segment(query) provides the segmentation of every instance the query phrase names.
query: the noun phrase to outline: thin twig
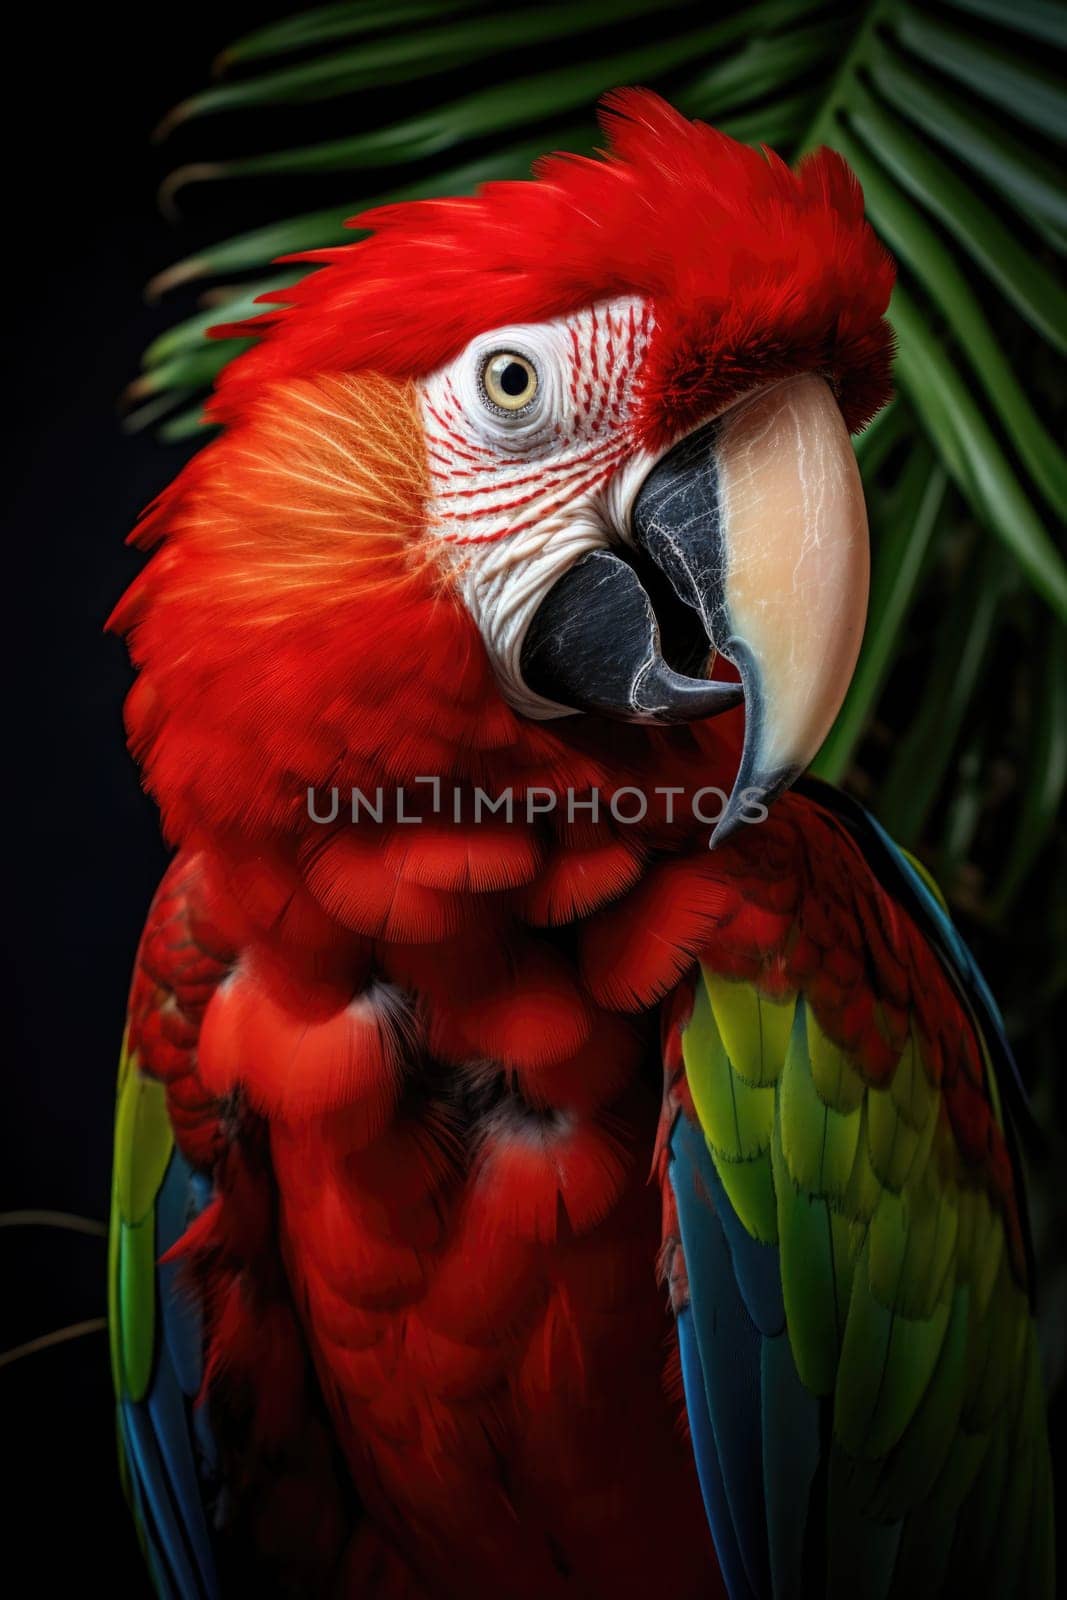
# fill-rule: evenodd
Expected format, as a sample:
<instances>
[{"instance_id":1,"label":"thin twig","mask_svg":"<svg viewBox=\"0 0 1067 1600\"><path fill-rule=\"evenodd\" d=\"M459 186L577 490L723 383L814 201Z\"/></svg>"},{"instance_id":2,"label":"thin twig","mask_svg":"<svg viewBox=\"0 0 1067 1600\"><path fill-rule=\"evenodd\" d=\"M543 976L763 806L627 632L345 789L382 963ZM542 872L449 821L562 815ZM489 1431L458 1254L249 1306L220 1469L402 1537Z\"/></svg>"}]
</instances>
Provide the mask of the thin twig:
<instances>
[{"instance_id":1,"label":"thin twig","mask_svg":"<svg viewBox=\"0 0 1067 1600\"><path fill-rule=\"evenodd\" d=\"M42 1226L65 1230L103 1238L107 1237L108 1229L107 1224L96 1219L59 1211L32 1209L25 1209L0 1213L0 1227L27 1226Z\"/></svg>"},{"instance_id":2,"label":"thin twig","mask_svg":"<svg viewBox=\"0 0 1067 1600\"><path fill-rule=\"evenodd\" d=\"M31 1340L21 1345L0 1353L0 1368L13 1364L25 1357L55 1346L107 1328L107 1317L97 1317L61 1328Z\"/></svg>"}]
</instances>

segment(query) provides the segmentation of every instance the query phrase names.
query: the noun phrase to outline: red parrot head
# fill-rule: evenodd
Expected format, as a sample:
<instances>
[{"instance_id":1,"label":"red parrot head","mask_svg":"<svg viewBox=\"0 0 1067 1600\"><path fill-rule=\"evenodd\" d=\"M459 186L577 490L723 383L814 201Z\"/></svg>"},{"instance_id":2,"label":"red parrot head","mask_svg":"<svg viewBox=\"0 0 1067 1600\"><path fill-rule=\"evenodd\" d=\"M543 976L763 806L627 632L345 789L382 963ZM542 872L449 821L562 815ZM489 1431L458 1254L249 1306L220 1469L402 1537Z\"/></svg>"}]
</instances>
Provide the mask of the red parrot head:
<instances>
[{"instance_id":1,"label":"red parrot head","mask_svg":"<svg viewBox=\"0 0 1067 1600\"><path fill-rule=\"evenodd\" d=\"M133 740L176 836L198 827L294 827L309 786L370 784L436 775L473 781L591 782L610 747L639 767L641 750L663 751L663 726L694 722L734 788L718 836L733 828L744 792L776 793L812 757L836 713L856 659L865 614L868 566L865 508L849 437L886 401L892 340L884 319L894 269L863 218L860 189L841 158L822 150L796 169L686 118L645 90L610 95L603 119L611 146L601 159L549 156L531 181L488 184L476 197L387 206L358 219L372 238L314 256L316 269L259 320L262 340L226 371L212 406L224 429L152 508L137 537L162 546L115 613L142 671L128 708ZM708 719L744 700L744 738L707 735Z\"/></svg>"}]
</instances>

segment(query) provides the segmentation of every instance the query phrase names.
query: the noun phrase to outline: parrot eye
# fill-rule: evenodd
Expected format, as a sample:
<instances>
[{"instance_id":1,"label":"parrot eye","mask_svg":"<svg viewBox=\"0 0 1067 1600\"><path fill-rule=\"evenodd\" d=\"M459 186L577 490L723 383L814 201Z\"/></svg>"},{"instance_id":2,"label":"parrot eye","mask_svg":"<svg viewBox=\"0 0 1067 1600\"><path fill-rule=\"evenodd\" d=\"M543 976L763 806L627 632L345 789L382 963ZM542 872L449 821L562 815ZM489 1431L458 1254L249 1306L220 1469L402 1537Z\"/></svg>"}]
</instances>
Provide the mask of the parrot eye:
<instances>
[{"instance_id":1,"label":"parrot eye","mask_svg":"<svg viewBox=\"0 0 1067 1600\"><path fill-rule=\"evenodd\" d=\"M512 413L523 411L531 404L538 392L539 382L537 371L527 358L513 351L497 351L487 357L481 369L481 386L485 397L494 410Z\"/></svg>"}]
</instances>

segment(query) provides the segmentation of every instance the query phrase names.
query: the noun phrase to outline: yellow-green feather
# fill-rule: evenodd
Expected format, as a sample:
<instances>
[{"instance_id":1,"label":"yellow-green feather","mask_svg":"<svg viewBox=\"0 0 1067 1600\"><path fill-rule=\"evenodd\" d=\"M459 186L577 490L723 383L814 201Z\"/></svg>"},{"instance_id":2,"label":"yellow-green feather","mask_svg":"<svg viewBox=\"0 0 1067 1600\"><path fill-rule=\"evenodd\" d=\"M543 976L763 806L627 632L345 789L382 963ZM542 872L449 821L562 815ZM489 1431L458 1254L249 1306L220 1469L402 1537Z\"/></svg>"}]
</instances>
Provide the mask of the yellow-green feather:
<instances>
[{"instance_id":1,"label":"yellow-green feather","mask_svg":"<svg viewBox=\"0 0 1067 1600\"><path fill-rule=\"evenodd\" d=\"M845 1195L854 1164L861 1130L860 1106L843 1112L834 1108L819 1094L815 1084L809 1050L810 1031L804 1024L804 1008L800 1008L788 1045L779 1084L778 1109L783 1155L793 1183L805 1194L825 1196L839 1205Z\"/></svg>"},{"instance_id":2,"label":"yellow-green feather","mask_svg":"<svg viewBox=\"0 0 1067 1600\"><path fill-rule=\"evenodd\" d=\"M762 1007L744 1004L732 991L740 987L715 982L697 985L693 1014L683 1036L683 1052L690 1089L717 1170L733 1206L751 1235L768 1244L777 1238L777 1222L770 1154L770 1136L775 1114L774 1080L781 1068L781 1059L770 1069L781 1032L780 1006L765 1012ZM737 1071L724 1041L724 1029L742 1055L746 1073Z\"/></svg>"},{"instance_id":3,"label":"yellow-green feather","mask_svg":"<svg viewBox=\"0 0 1067 1600\"><path fill-rule=\"evenodd\" d=\"M109 1317L113 1375L116 1393L122 1399L141 1400L148 1388L155 1358L156 1258L156 1202L173 1150L173 1137L167 1112L165 1091L161 1083L140 1073L136 1057L128 1053L125 1042L120 1059L116 1113L109 1253Z\"/></svg>"},{"instance_id":4,"label":"yellow-green feather","mask_svg":"<svg viewBox=\"0 0 1067 1600\"><path fill-rule=\"evenodd\" d=\"M850 1056L826 1036L811 1009L805 1007L807 1041L812 1077L818 1093L826 1105L842 1113L856 1111L864 1101L865 1085Z\"/></svg>"},{"instance_id":5,"label":"yellow-green feather","mask_svg":"<svg viewBox=\"0 0 1067 1600\"><path fill-rule=\"evenodd\" d=\"M736 1075L753 1086L773 1085L778 1078L793 1025L795 1003L793 999L773 1000L761 994L752 986L731 981L706 971L703 986L714 1014L718 1032Z\"/></svg>"},{"instance_id":6,"label":"yellow-green feather","mask_svg":"<svg viewBox=\"0 0 1067 1600\"><path fill-rule=\"evenodd\" d=\"M773 1172L777 1198L781 1277L789 1337L800 1379L815 1395L832 1393L837 1365L839 1331L841 1320L831 1213L825 1201L800 1191L789 1173L782 1147L780 1129L776 1122L772 1144Z\"/></svg>"}]
</instances>

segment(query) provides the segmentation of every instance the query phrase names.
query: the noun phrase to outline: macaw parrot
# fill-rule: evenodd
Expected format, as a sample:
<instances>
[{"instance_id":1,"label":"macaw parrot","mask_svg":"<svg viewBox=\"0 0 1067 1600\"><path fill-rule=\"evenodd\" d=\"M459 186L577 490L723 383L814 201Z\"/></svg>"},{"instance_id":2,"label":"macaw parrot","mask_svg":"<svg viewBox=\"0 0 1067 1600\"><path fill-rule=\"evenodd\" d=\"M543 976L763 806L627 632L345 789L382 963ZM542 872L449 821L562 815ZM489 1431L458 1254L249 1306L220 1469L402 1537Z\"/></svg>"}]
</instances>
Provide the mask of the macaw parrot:
<instances>
[{"instance_id":1,"label":"macaw parrot","mask_svg":"<svg viewBox=\"0 0 1067 1600\"><path fill-rule=\"evenodd\" d=\"M795 168L685 118L648 91L622 90L605 102L605 153L545 158L530 181L490 183L472 197L383 206L357 220L371 237L314 255L310 273L267 308L210 402L219 431L150 509L133 537L153 555L113 614L139 672L126 707L129 737L176 853L149 914L136 962L119 1084L111 1248L111 1325L123 1472L154 1583L162 1596L279 1595L465 1600L1053 1594L1050 1479L1024 1198L1009 1116L1020 1092L996 1007L928 879L856 804L803 774L839 709L860 647L869 578L865 506L850 438L888 399L892 270L844 161L823 149Z\"/></svg>"}]
</instances>

